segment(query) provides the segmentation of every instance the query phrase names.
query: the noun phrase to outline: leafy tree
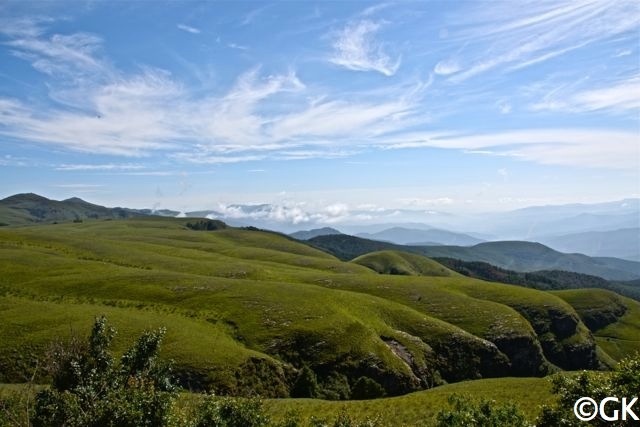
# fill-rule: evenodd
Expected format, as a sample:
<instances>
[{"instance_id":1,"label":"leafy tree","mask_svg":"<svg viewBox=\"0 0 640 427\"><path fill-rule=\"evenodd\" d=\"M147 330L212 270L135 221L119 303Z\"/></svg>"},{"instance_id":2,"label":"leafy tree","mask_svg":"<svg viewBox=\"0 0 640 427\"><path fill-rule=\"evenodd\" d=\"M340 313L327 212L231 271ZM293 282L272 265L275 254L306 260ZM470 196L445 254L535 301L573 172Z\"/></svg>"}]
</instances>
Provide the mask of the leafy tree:
<instances>
[{"instance_id":1,"label":"leafy tree","mask_svg":"<svg viewBox=\"0 0 640 427\"><path fill-rule=\"evenodd\" d=\"M196 418L195 427L263 427L269 425L269 417L263 412L262 403L259 399L237 399L226 397L219 398L215 396L211 395L206 397L196 410Z\"/></svg>"},{"instance_id":2,"label":"leafy tree","mask_svg":"<svg viewBox=\"0 0 640 427\"><path fill-rule=\"evenodd\" d=\"M468 397L455 394L450 396L448 400L449 404L452 408L442 410L437 414L436 423L437 427L465 427L469 426L480 427L500 427L504 426L517 427L529 427L530 425L521 411L515 404L498 404L494 401L487 400L483 399L476 401Z\"/></svg>"},{"instance_id":3,"label":"leafy tree","mask_svg":"<svg viewBox=\"0 0 640 427\"><path fill-rule=\"evenodd\" d=\"M49 370L52 377L52 387L37 393L33 423L34 427L55 425L74 426L162 426L168 424L172 406L176 396L175 388L171 381L170 367L158 361L158 353L165 329L145 332L117 363L109 350L116 331L108 325L105 316L96 320L87 343L74 338L67 344L56 343L50 354Z\"/></svg>"},{"instance_id":4,"label":"leafy tree","mask_svg":"<svg viewBox=\"0 0 640 427\"><path fill-rule=\"evenodd\" d=\"M355 400L372 399L382 397L386 394L384 388L378 383L374 380L366 376L362 376L357 380L352 388L351 398Z\"/></svg>"},{"instance_id":5,"label":"leafy tree","mask_svg":"<svg viewBox=\"0 0 640 427\"><path fill-rule=\"evenodd\" d=\"M630 418L613 422L603 420L598 416L588 423L579 421L573 411L575 402L582 397L589 397L598 402L607 397L629 398L637 397L640 390L640 352L634 355L624 359L617 365L612 373L604 373L584 371L573 377L559 374L552 379L553 385L553 391L558 397L558 402L552 406L545 406L536 424L541 427L562 426L568 427L589 425L594 426L636 426L638 422ZM639 407L637 403L633 408L635 413L640 415Z\"/></svg>"},{"instance_id":6,"label":"leafy tree","mask_svg":"<svg viewBox=\"0 0 640 427\"><path fill-rule=\"evenodd\" d=\"M305 363L302 368L294 385L291 391L291 396L301 398L315 398L319 396L320 392L320 388L318 384L316 375L312 369L307 365Z\"/></svg>"}]
</instances>

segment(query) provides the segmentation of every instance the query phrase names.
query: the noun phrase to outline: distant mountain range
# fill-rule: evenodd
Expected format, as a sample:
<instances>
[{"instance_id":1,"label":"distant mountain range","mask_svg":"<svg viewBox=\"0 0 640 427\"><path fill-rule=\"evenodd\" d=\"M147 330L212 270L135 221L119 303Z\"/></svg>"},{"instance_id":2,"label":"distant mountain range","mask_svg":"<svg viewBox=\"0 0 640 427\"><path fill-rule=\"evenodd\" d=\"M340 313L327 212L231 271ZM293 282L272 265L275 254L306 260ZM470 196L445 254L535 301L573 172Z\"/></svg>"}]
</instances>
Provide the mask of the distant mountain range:
<instances>
[{"instance_id":1,"label":"distant mountain range","mask_svg":"<svg viewBox=\"0 0 640 427\"><path fill-rule=\"evenodd\" d=\"M473 230L496 235L501 240L509 239L528 240L542 236L554 236L595 231L607 231L640 227L640 199L626 199L614 202L590 204L578 204L537 206L501 213L487 214L479 216Z\"/></svg>"},{"instance_id":2,"label":"distant mountain range","mask_svg":"<svg viewBox=\"0 0 640 427\"><path fill-rule=\"evenodd\" d=\"M543 270L560 270L569 271L597 276L610 280L634 280L640 278L640 263L615 258L603 257L590 257L580 254L565 254L554 250L539 243L515 241L488 242L469 247L455 246L414 246L402 245L365 239L359 237L344 235L318 236L309 240L310 244L333 254L340 259L349 260L370 252L388 250L395 250L415 253L429 257L453 258L465 261L482 261L502 268L524 272Z\"/></svg>"},{"instance_id":3,"label":"distant mountain range","mask_svg":"<svg viewBox=\"0 0 640 427\"><path fill-rule=\"evenodd\" d=\"M377 240L406 245L450 245L469 246L484 242L484 241L466 234L453 232L434 228L426 230L405 228L401 227L394 227L375 233L360 233L355 236L373 240Z\"/></svg>"},{"instance_id":4,"label":"distant mountain range","mask_svg":"<svg viewBox=\"0 0 640 427\"><path fill-rule=\"evenodd\" d=\"M329 235L339 235L344 234L339 231L333 228L329 227L322 228L309 230L303 230L292 233L289 235L292 237L299 240L308 240L315 237Z\"/></svg>"},{"instance_id":5,"label":"distant mountain range","mask_svg":"<svg viewBox=\"0 0 640 427\"><path fill-rule=\"evenodd\" d=\"M561 252L576 253L580 253L591 256L612 256L625 259L640 261L640 227L635 227L609 231L593 231L556 236L535 238L534 240L538 241Z\"/></svg>"}]
</instances>

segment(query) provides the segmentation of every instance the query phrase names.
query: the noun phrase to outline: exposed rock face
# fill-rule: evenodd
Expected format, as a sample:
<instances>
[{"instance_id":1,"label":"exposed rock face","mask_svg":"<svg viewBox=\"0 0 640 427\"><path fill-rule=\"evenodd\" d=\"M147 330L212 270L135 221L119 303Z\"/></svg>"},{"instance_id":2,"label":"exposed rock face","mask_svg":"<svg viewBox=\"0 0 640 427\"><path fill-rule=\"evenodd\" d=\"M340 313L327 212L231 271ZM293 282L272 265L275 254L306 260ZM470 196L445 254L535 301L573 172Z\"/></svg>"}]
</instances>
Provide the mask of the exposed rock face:
<instances>
[{"instance_id":1,"label":"exposed rock face","mask_svg":"<svg viewBox=\"0 0 640 427\"><path fill-rule=\"evenodd\" d=\"M533 336L527 335L520 335L518 336L499 336L491 339L500 351L506 355L510 362L510 367L509 372L505 375L522 376L541 376L548 373L548 363L545 358L540 344Z\"/></svg>"},{"instance_id":2,"label":"exposed rock face","mask_svg":"<svg viewBox=\"0 0 640 427\"><path fill-rule=\"evenodd\" d=\"M599 365L596 354L596 344L594 338L579 318L576 313L571 310L561 310L551 306L547 310L534 306L524 306L514 305L514 308L530 322L537 336L544 355L548 361L561 368L569 370L582 369L596 369Z\"/></svg>"},{"instance_id":3,"label":"exposed rock face","mask_svg":"<svg viewBox=\"0 0 640 427\"><path fill-rule=\"evenodd\" d=\"M596 331L618 321L627 311L627 307L618 297L612 298L609 305L605 308L600 307L589 310L582 310L580 314L583 321L591 331Z\"/></svg>"}]
</instances>

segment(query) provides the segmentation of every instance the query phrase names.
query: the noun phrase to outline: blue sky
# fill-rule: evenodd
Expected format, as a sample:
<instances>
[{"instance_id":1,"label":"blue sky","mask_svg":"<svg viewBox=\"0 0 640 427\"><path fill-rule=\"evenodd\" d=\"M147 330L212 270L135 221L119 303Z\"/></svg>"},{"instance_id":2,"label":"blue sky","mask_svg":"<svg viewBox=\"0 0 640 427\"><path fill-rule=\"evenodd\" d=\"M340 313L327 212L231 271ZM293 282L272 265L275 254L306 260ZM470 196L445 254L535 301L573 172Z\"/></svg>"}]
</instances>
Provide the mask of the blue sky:
<instances>
[{"instance_id":1,"label":"blue sky","mask_svg":"<svg viewBox=\"0 0 640 427\"><path fill-rule=\"evenodd\" d=\"M292 212L336 222L349 219L351 212L393 208L466 212L511 209L530 205L603 201L640 196L640 4L636 1L525 1L341 2L4 2L0 6L0 196L32 191L55 199L77 196L99 204L189 210L222 208L234 203L274 203Z\"/></svg>"}]
</instances>

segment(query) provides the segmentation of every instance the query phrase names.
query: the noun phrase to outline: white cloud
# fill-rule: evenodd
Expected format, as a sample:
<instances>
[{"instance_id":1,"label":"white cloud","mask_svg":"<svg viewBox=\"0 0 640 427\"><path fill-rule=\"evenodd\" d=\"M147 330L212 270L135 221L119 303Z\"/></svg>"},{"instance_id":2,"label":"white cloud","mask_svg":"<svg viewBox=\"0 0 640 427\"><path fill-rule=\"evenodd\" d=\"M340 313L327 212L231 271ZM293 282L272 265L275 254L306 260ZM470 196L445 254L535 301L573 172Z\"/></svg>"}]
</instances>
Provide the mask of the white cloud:
<instances>
[{"instance_id":1,"label":"white cloud","mask_svg":"<svg viewBox=\"0 0 640 427\"><path fill-rule=\"evenodd\" d=\"M396 60L392 60L388 54L384 52L382 44L375 41L373 36L380 28L380 24L368 20L364 20L359 22L349 24L341 31L337 35L333 43L334 53L329 60L333 63L354 71L376 71L386 76L390 76L394 75L400 66L401 60L399 56Z\"/></svg>"},{"instance_id":2,"label":"white cloud","mask_svg":"<svg viewBox=\"0 0 640 427\"><path fill-rule=\"evenodd\" d=\"M497 102L497 106L501 114L509 114L512 110L512 104L505 100L501 100Z\"/></svg>"},{"instance_id":3,"label":"white cloud","mask_svg":"<svg viewBox=\"0 0 640 427\"><path fill-rule=\"evenodd\" d=\"M184 24L178 24L177 27L179 29L186 32L194 34L200 34L201 32L201 30L192 26L191 26Z\"/></svg>"},{"instance_id":4,"label":"white cloud","mask_svg":"<svg viewBox=\"0 0 640 427\"><path fill-rule=\"evenodd\" d=\"M27 159L17 158L11 155L7 154L2 157L0 157L0 166L20 167L24 167L29 166L29 163L25 160Z\"/></svg>"},{"instance_id":5,"label":"white cloud","mask_svg":"<svg viewBox=\"0 0 640 427\"><path fill-rule=\"evenodd\" d=\"M434 73L440 75L449 75L460 71L462 67L460 65L457 60L449 59L447 60L439 61L436 65L434 69Z\"/></svg>"},{"instance_id":6,"label":"white cloud","mask_svg":"<svg viewBox=\"0 0 640 427\"><path fill-rule=\"evenodd\" d=\"M252 10L245 15L241 22L241 25L244 26L252 24L262 13L274 5L272 4L267 4L259 7L253 10Z\"/></svg>"},{"instance_id":7,"label":"white cloud","mask_svg":"<svg viewBox=\"0 0 640 427\"><path fill-rule=\"evenodd\" d=\"M570 2L541 2L532 0L527 2L508 2L492 3L492 7L488 8L479 4L475 9L457 16L457 21L448 27L453 38L463 43L459 55L464 57L466 67L449 79L454 82L460 82L482 73L502 67L504 71L515 70L545 61L588 45L617 36L625 35L630 38L637 38L637 29L640 24L640 4L635 0Z\"/></svg>"},{"instance_id":8,"label":"white cloud","mask_svg":"<svg viewBox=\"0 0 640 427\"><path fill-rule=\"evenodd\" d=\"M147 69L144 73L125 80L118 79L106 85L96 87L83 92L88 111L79 112L65 109L40 110L9 99L0 99L0 134L6 135L38 142L58 144L74 150L87 152L134 156L143 154L148 150L165 149L173 145L169 141L180 138L180 129L166 119L174 113L167 107L182 90L169 79L168 73Z\"/></svg>"},{"instance_id":9,"label":"white cloud","mask_svg":"<svg viewBox=\"0 0 640 427\"><path fill-rule=\"evenodd\" d=\"M450 205L454 203L454 199L447 197L440 197L432 199L420 198L402 198L398 200L402 204L407 206L420 207L445 206Z\"/></svg>"},{"instance_id":10,"label":"white cloud","mask_svg":"<svg viewBox=\"0 0 640 427\"><path fill-rule=\"evenodd\" d=\"M60 188L77 189L92 189L104 187L104 185L98 184L57 184L52 186Z\"/></svg>"},{"instance_id":11,"label":"white cloud","mask_svg":"<svg viewBox=\"0 0 640 427\"><path fill-rule=\"evenodd\" d=\"M619 111L636 110L640 108L640 76L636 76L615 83L611 86L592 89L575 90L572 86L567 88L561 88L550 91L541 101L536 103L531 106L531 110L538 111L546 110L553 111L562 111L577 112L601 110L608 110Z\"/></svg>"},{"instance_id":12,"label":"white cloud","mask_svg":"<svg viewBox=\"0 0 640 427\"><path fill-rule=\"evenodd\" d=\"M459 149L468 152L479 152L512 157L544 164L565 165L584 167L595 167L637 170L640 166L640 147L637 133L632 132L596 129L525 129L521 130L488 134L439 136L431 134L405 134L400 138L386 139L387 148L424 147Z\"/></svg>"},{"instance_id":13,"label":"white cloud","mask_svg":"<svg viewBox=\"0 0 640 427\"><path fill-rule=\"evenodd\" d=\"M48 38L42 38L28 37L15 39L5 43L12 48L13 54L19 57L30 61L33 67L42 72L51 75L62 75L76 78L80 75L84 76L88 73L104 73L106 69L105 65L93 56L103 43L100 37L86 33L77 33L69 35L56 34Z\"/></svg>"},{"instance_id":14,"label":"white cloud","mask_svg":"<svg viewBox=\"0 0 640 427\"><path fill-rule=\"evenodd\" d=\"M131 170L144 169L145 166L138 164L119 164L112 163L108 164L62 164L55 167L56 170L63 171L99 171L122 170Z\"/></svg>"},{"instance_id":15,"label":"white cloud","mask_svg":"<svg viewBox=\"0 0 640 427\"><path fill-rule=\"evenodd\" d=\"M393 5L393 3L389 2L384 2L386 3L382 3L367 7L360 14L360 15L365 16L370 16L375 14Z\"/></svg>"},{"instance_id":16,"label":"white cloud","mask_svg":"<svg viewBox=\"0 0 640 427\"><path fill-rule=\"evenodd\" d=\"M241 45L234 43L231 43L227 44L227 47L234 49L241 50L248 50L248 47L243 45Z\"/></svg>"},{"instance_id":17,"label":"white cloud","mask_svg":"<svg viewBox=\"0 0 640 427\"><path fill-rule=\"evenodd\" d=\"M613 56L615 58L617 58L631 55L634 52L630 49L620 49L622 50L618 50Z\"/></svg>"},{"instance_id":18,"label":"white cloud","mask_svg":"<svg viewBox=\"0 0 640 427\"><path fill-rule=\"evenodd\" d=\"M64 99L64 105L42 106L0 97L0 135L46 144L53 144L77 151L125 156L143 156L162 149L173 160L203 164L217 164L275 159L280 160L343 157L369 149L435 147L512 156L536 162L572 165L629 168L636 167L637 136L627 132L582 129L530 129L486 135L463 135L445 131L419 132L410 130L429 122L428 106L421 105L423 94L433 81L432 75L427 83L392 85L359 93L334 93L304 84L293 70L279 74L263 75L259 66L241 75L228 91L211 95L189 90L167 71L142 66L134 74L121 72L100 56L101 38L88 34L48 35L40 30L28 29L8 41L16 52L49 77L56 100ZM547 102L556 102L555 107L588 111L601 109L624 110L638 108L639 80L637 76L611 86L573 92L564 99L549 97ZM340 35L343 58L360 58L363 69L390 72L389 58L371 38L380 25L364 21L347 27ZM504 114L511 110L510 103L500 101L497 105Z\"/></svg>"}]
</instances>

